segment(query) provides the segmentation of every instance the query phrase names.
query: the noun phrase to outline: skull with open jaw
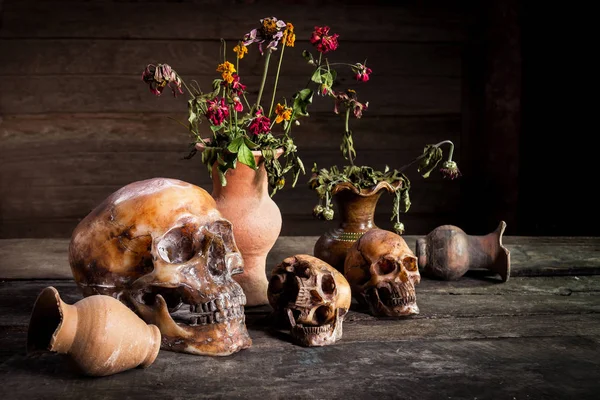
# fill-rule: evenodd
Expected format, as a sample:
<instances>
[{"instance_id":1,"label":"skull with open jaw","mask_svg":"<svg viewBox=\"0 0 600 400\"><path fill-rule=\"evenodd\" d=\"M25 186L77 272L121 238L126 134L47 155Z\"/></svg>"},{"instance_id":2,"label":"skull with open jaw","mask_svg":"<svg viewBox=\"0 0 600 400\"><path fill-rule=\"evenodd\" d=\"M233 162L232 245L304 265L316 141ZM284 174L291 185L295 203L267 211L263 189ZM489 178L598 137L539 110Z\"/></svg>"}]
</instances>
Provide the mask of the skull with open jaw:
<instances>
[{"instance_id":1,"label":"skull with open jaw","mask_svg":"<svg viewBox=\"0 0 600 400\"><path fill-rule=\"evenodd\" d=\"M353 296L360 302L368 305L372 314L379 317L397 317L418 314L419 310L416 301L415 285L420 282L420 276L417 265L417 260L403 238L391 232L379 229L373 229L364 234L360 239L356 241L348 252L345 260L344 273L351 287Z\"/></svg>"},{"instance_id":2,"label":"skull with open jaw","mask_svg":"<svg viewBox=\"0 0 600 400\"><path fill-rule=\"evenodd\" d=\"M350 307L351 299L350 287L344 276L324 261L308 255L298 255L287 258L273 270L268 289L268 297L270 303L277 315L287 317L291 327L291 335L294 342L304 346L321 346L333 344L341 338L343 320Z\"/></svg>"},{"instance_id":3,"label":"skull with open jaw","mask_svg":"<svg viewBox=\"0 0 600 400\"><path fill-rule=\"evenodd\" d=\"M85 296L100 294L110 295L120 300L136 311L146 322L158 326L161 332L163 349L205 355L228 355L250 346L251 342L246 329L244 312L245 296L240 286L231 277L243 271L243 262L234 240L231 223L222 218L209 194L199 187L177 180L157 178L133 183L112 194L83 220L74 231L71 242L69 259L75 280Z\"/></svg>"}]
</instances>

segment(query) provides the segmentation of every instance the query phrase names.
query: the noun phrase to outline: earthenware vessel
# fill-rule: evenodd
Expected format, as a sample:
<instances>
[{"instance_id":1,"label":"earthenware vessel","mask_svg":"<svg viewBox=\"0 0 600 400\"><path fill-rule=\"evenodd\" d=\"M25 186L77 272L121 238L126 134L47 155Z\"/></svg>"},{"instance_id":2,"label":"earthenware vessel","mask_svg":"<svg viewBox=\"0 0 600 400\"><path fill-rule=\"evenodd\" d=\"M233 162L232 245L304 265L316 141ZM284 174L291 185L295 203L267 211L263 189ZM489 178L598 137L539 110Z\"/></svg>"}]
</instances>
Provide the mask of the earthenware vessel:
<instances>
[{"instance_id":1,"label":"earthenware vessel","mask_svg":"<svg viewBox=\"0 0 600 400\"><path fill-rule=\"evenodd\" d=\"M374 215L379 198L386 190L391 193L395 192L396 186L387 182L383 181L371 188L360 189L348 182L344 182L335 186L332 191L333 198L337 206L340 222L339 226L326 232L319 238L314 247L314 256L326 262L342 273L344 273L344 264L346 255L351 246L366 232L377 227L374 222Z\"/></svg>"},{"instance_id":2,"label":"earthenware vessel","mask_svg":"<svg viewBox=\"0 0 600 400\"><path fill-rule=\"evenodd\" d=\"M422 275L432 278L447 280L455 280L460 278L470 269L487 269L500 275L502 281L506 282L510 275L510 252L502 243L502 237L507 224L502 220L497 229L489 234L480 236L468 235L460 228L452 225L444 225L436 228L425 237L417 239L416 246L416 254Z\"/></svg>"},{"instance_id":3,"label":"earthenware vessel","mask_svg":"<svg viewBox=\"0 0 600 400\"><path fill-rule=\"evenodd\" d=\"M28 353L38 351L50 351L68 355L83 374L94 376L106 376L137 367L145 368L152 364L158 355L161 343L161 333L155 325L148 325L124 304L110 296L98 295L87 297L72 305L66 304L54 287L47 287L39 295L35 303L28 328L27 349Z\"/></svg>"},{"instance_id":4,"label":"earthenware vessel","mask_svg":"<svg viewBox=\"0 0 600 400\"><path fill-rule=\"evenodd\" d=\"M280 234L282 225L282 218L280 210L269 194L268 177L264 164L264 160L260 151L252 151L258 169L254 170L246 165L238 162L235 169L231 169L226 172L227 185L222 186L215 164L212 175L213 183L212 195L222 216L232 223L235 240L244 260L244 272L233 277L240 284L246 296L246 307L258 306L268 304L267 292L268 282L266 274L266 258ZM197 149L203 152L203 144L196 144ZM276 158L282 154L284 150L277 150Z\"/></svg>"}]
</instances>

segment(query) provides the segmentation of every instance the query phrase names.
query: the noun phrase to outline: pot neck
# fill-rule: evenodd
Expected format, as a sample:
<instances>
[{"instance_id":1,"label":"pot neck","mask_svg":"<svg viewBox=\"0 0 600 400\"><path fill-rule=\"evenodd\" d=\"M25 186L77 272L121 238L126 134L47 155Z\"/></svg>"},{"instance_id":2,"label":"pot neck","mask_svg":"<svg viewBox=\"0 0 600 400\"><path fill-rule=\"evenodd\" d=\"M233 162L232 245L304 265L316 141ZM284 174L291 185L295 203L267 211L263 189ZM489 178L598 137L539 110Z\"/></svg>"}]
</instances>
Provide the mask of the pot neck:
<instances>
[{"instance_id":1,"label":"pot neck","mask_svg":"<svg viewBox=\"0 0 600 400\"><path fill-rule=\"evenodd\" d=\"M219 176L215 165L213 168L212 175L213 183L213 196L227 195L233 192L241 192L250 195L254 193L257 197L268 196L268 180L264 164L258 156L256 162L259 167L255 170L243 164L238 163L235 169L228 170L226 174L227 183L226 187L221 185Z\"/></svg>"},{"instance_id":2,"label":"pot neck","mask_svg":"<svg viewBox=\"0 0 600 400\"><path fill-rule=\"evenodd\" d=\"M59 309L61 316L61 321L54 334L50 342L50 350L56 352L63 354L67 354L73 345L77 333L78 317L78 311L76 306L67 304L59 299Z\"/></svg>"},{"instance_id":3,"label":"pot neck","mask_svg":"<svg viewBox=\"0 0 600 400\"><path fill-rule=\"evenodd\" d=\"M341 219L340 227L361 230L367 230L375 227L374 220L374 215L377 203L383 191L376 192L367 196L361 196L349 190L343 190L333 195L337 204Z\"/></svg>"}]
</instances>

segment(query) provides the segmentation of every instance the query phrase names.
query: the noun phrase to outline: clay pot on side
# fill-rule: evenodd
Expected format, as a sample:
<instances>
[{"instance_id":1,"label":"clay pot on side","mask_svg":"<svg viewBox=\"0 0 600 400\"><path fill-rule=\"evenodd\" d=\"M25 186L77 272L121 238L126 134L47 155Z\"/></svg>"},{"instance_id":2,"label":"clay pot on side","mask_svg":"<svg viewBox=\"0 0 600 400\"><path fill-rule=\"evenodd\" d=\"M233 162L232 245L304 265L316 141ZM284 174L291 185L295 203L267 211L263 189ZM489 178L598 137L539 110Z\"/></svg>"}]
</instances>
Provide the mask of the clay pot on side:
<instances>
[{"instance_id":1,"label":"clay pot on side","mask_svg":"<svg viewBox=\"0 0 600 400\"><path fill-rule=\"evenodd\" d=\"M444 225L436 228L425 237L417 239L416 246L416 254L422 275L432 278L446 280L456 280L463 276L468 270L481 268L489 270L500 275L502 281L506 282L510 275L510 252L502 243L502 236L507 224L502 220L497 229L492 233L480 236L468 235L461 229L452 225Z\"/></svg>"},{"instance_id":2,"label":"clay pot on side","mask_svg":"<svg viewBox=\"0 0 600 400\"><path fill-rule=\"evenodd\" d=\"M267 292L268 284L266 273L266 258L280 234L282 225L282 216L279 208L269 195L268 177L260 151L252 151L256 164L260 167L256 170L238 162L236 168L226 172L227 186L222 186L215 166L213 166L213 188L212 195L222 216L232 223L235 241L244 260L244 272L233 277L240 284L246 296L246 307L258 306L268 304ZM195 147L200 151L204 151L204 146L198 142ZM277 150L276 157L280 157L284 150Z\"/></svg>"},{"instance_id":3,"label":"clay pot on side","mask_svg":"<svg viewBox=\"0 0 600 400\"><path fill-rule=\"evenodd\" d=\"M385 182L381 182L373 188L360 190L350 183L344 182L336 186L332 191L333 198L336 203L340 218L339 226L323 234L316 243L314 249L314 256L328 263L343 274L344 270L344 264L347 252L358 239L369 230L377 227L374 222L374 214L378 200L386 190L391 193L395 192L396 186Z\"/></svg>"},{"instance_id":4,"label":"clay pot on side","mask_svg":"<svg viewBox=\"0 0 600 400\"><path fill-rule=\"evenodd\" d=\"M47 287L39 295L35 303L28 328L27 353L37 351L50 351L68 355L83 374L94 376L106 376L137 367L145 368L152 364L158 355L161 343L161 333L155 325L148 325L132 311L119 301L109 296L97 295L87 297L72 305L65 304L54 287Z\"/></svg>"}]
</instances>

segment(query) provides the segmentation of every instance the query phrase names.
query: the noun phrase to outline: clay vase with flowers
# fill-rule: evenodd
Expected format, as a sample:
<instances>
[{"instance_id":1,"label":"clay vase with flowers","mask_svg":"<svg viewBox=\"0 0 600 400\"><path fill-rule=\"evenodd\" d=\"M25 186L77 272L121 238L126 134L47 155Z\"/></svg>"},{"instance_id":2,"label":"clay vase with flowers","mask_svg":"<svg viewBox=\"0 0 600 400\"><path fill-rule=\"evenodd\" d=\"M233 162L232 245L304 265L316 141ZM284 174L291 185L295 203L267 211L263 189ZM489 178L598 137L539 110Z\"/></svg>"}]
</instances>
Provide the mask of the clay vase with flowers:
<instances>
[{"instance_id":1,"label":"clay vase with flowers","mask_svg":"<svg viewBox=\"0 0 600 400\"><path fill-rule=\"evenodd\" d=\"M281 232L282 220L280 210L271 197L286 185L286 178L289 174L294 187L300 174L305 172L291 133L292 127L299 123L299 119L309 116L305 108L312 102L313 92L310 88L301 89L291 95L276 102L278 81L284 54L287 47L294 47L295 37L293 25L273 17L261 19L259 26L248 33L234 46L230 63L225 41L222 40L223 59L216 69L220 76L212 82L212 90L204 93L196 81L186 82L167 64L149 65L143 73L143 80L150 85L150 90L159 96L165 87L171 87L173 94L178 96L185 88L189 95L187 128L193 139L194 147L188 158L199 152L213 180L213 196L222 215L232 222L235 240L244 259L244 272L234 277L242 287L247 298L246 306L268 305L267 292L266 257ZM247 53L251 44L257 44L264 61L262 78L256 100L251 102L240 72L241 61ZM263 99L263 93L268 80L268 71L271 61L278 56L277 72L272 82L272 98ZM202 134L201 127L202 122L207 123L209 135Z\"/></svg>"},{"instance_id":2,"label":"clay vase with flowers","mask_svg":"<svg viewBox=\"0 0 600 400\"><path fill-rule=\"evenodd\" d=\"M368 82L373 71L363 63L348 64L330 62L326 54L337 49L339 35L330 33L330 27L316 27L310 40L320 55L316 59L310 52L305 52L304 56L308 63L315 68L311 79L312 83L318 85L318 94L330 98L334 103L334 113L344 115L344 128L340 148L343 158L349 163L343 167L333 166L321 169L315 164L312 170L313 174L309 181L309 187L317 192L320 201L313 211L313 215L319 219L332 220L334 216L332 201L336 201L340 216L340 223L338 227L324 233L317 241L314 247L314 255L328 263L343 273L346 254L355 241L370 229L376 228L374 217L377 203L382 194L387 192L394 196L392 214L393 228L399 235L405 231L399 216L410 208L410 181L403 172L412 165L418 163L418 170L426 179L444 157L441 146L447 143L450 147L449 155L440 170L444 177L454 179L460 175L457 165L452 159L454 144L447 140L425 147L424 152L406 165L398 169L387 168L380 172L369 166L359 166L354 163L357 154L354 147L353 134L349 126L351 117L360 118L368 110L369 102L359 103L357 90L349 89L343 91L333 90L332 86L338 74L333 68L338 66L349 67L355 79L362 84Z\"/></svg>"}]
</instances>

